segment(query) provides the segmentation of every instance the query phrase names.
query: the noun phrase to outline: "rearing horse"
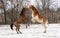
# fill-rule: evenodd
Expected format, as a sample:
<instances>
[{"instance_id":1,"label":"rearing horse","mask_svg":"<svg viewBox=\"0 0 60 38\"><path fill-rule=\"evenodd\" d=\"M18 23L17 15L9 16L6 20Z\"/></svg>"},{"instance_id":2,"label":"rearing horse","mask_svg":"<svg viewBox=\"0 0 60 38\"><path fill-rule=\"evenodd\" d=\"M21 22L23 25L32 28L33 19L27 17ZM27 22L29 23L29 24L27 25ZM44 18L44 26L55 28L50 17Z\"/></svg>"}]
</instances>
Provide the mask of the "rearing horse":
<instances>
[{"instance_id":1,"label":"rearing horse","mask_svg":"<svg viewBox=\"0 0 60 38\"><path fill-rule=\"evenodd\" d=\"M28 6L28 8L32 10L32 18L31 20L33 23L37 22L45 24L44 25L44 33L46 33L46 30L48 22L47 18L44 16L42 16L40 15L38 10L32 5Z\"/></svg>"},{"instance_id":2,"label":"rearing horse","mask_svg":"<svg viewBox=\"0 0 60 38\"><path fill-rule=\"evenodd\" d=\"M10 25L10 27L13 31L13 26L17 27L16 28L16 30L18 34L21 33L23 33L19 31L21 25L19 25L23 22L26 22L27 23L27 20L24 13L26 10L26 8L23 8L20 15L19 14L19 18L14 22ZM26 26L27 29L27 24Z\"/></svg>"}]
</instances>

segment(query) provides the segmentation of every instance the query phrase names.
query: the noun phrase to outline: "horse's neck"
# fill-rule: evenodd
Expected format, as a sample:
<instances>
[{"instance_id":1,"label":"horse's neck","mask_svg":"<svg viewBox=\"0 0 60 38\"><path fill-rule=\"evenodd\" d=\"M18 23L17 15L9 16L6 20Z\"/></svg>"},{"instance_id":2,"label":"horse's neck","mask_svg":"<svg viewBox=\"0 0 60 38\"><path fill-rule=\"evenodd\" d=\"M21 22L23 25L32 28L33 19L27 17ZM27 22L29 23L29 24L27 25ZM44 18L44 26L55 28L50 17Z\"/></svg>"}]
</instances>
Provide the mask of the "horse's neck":
<instances>
[{"instance_id":1,"label":"horse's neck","mask_svg":"<svg viewBox=\"0 0 60 38\"><path fill-rule=\"evenodd\" d=\"M37 12L33 10L32 11L32 16L37 15L38 17L39 13L37 10Z\"/></svg>"}]
</instances>

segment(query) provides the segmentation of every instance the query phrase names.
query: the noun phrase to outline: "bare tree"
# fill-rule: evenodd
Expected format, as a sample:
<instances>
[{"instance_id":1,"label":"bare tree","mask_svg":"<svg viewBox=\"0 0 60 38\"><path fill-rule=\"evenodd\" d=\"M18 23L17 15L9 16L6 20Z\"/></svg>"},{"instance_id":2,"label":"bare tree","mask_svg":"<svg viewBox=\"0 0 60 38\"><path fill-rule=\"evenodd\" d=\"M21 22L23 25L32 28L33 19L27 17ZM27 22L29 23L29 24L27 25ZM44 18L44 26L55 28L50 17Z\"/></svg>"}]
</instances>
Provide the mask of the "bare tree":
<instances>
[{"instance_id":1,"label":"bare tree","mask_svg":"<svg viewBox=\"0 0 60 38\"><path fill-rule=\"evenodd\" d=\"M7 22L6 17L6 13L5 6L3 0L1 0L1 1L3 5L4 13L5 25Z\"/></svg>"}]
</instances>

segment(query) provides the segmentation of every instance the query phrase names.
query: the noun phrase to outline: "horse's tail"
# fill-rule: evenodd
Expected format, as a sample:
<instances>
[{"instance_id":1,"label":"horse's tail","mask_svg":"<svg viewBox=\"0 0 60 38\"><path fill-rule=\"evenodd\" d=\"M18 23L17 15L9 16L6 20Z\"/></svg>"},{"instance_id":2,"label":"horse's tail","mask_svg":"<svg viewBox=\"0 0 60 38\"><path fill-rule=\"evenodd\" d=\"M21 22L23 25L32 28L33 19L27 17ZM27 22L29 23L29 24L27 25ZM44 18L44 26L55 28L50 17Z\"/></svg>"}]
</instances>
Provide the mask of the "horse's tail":
<instances>
[{"instance_id":1,"label":"horse's tail","mask_svg":"<svg viewBox=\"0 0 60 38\"><path fill-rule=\"evenodd\" d=\"M13 22L10 26L10 27L13 31Z\"/></svg>"}]
</instances>

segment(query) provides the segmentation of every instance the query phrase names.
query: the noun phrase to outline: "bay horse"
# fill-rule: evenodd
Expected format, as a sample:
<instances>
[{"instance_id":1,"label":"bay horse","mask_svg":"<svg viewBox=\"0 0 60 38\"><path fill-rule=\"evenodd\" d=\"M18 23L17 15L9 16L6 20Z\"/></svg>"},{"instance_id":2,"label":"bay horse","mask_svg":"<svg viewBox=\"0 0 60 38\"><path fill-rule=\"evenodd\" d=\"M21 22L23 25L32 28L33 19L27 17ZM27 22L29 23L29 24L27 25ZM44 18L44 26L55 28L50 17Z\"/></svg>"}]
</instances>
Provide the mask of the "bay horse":
<instances>
[{"instance_id":1,"label":"bay horse","mask_svg":"<svg viewBox=\"0 0 60 38\"><path fill-rule=\"evenodd\" d=\"M44 33L46 33L46 30L48 22L47 18L45 16L41 16L39 11L32 5L28 6L28 7L31 11L32 9L32 16L31 20L33 23L38 22L39 23L43 23L44 25Z\"/></svg>"},{"instance_id":2,"label":"bay horse","mask_svg":"<svg viewBox=\"0 0 60 38\"><path fill-rule=\"evenodd\" d=\"M26 10L27 9L23 8L17 20L14 21L10 26L10 27L13 31L13 26L17 27L16 28L16 32L19 34L20 32L21 34L23 33L19 31L21 25L19 25L23 22L26 22L27 23L27 20L24 13ZM27 29L27 24L26 26Z\"/></svg>"}]
</instances>

